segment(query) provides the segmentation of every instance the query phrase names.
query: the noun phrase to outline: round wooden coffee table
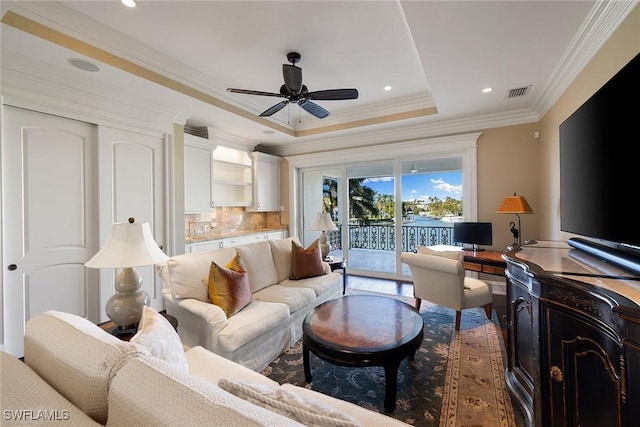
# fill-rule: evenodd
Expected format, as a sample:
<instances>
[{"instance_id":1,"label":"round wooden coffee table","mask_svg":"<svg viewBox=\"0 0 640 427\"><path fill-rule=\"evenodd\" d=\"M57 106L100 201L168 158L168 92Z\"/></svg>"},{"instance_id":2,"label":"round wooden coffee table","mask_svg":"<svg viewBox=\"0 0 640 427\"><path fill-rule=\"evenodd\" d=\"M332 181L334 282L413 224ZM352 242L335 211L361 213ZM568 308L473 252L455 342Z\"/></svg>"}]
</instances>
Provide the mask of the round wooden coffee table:
<instances>
[{"instance_id":1,"label":"round wooden coffee table","mask_svg":"<svg viewBox=\"0 0 640 427\"><path fill-rule=\"evenodd\" d=\"M423 318L411 305L390 297L370 295L349 295L324 302L307 315L303 323L303 355L305 379L308 383L312 380L309 357L309 351L327 362L341 366L354 367L383 366L385 374L385 391L384 408L386 412L392 412L396 405L397 383L397 374L400 363L406 356L412 360L423 339Z\"/></svg>"}]
</instances>

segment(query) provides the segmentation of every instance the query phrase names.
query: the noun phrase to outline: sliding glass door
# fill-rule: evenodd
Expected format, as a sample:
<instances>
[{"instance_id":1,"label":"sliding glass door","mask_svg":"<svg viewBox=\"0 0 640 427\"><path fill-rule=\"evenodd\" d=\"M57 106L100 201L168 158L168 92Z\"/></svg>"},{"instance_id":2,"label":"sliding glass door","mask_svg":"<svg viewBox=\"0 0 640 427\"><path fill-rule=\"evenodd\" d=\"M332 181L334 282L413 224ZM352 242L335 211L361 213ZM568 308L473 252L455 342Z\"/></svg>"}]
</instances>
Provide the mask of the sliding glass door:
<instances>
[{"instance_id":1,"label":"sliding glass door","mask_svg":"<svg viewBox=\"0 0 640 427\"><path fill-rule=\"evenodd\" d=\"M350 274L397 279L411 276L408 267L400 262L400 253L404 251L414 251L418 245L454 245L452 232L453 222L462 220L464 216L462 158L457 155L413 160L396 159L392 161L357 164L348 164L328 169L306 170L302 172L304 241L308 246L320 233L307 229L319 212L329 212L339 230L327 233L332 247L331 255L346 258Z\"/></svg>"},{"instance_id":2,"label":"sliding glass door","mask_svg":"<svg viewBox=\"0 0 640 427\"><path fill-rule=\"evenodd\" d=\"M319 237L320 232L316 230L309 230L319 212L320 213L329 213L338 231L327 231L328 242L331 246L331 255L341 256L342 242L341 234L342 224L341 199L342 189L340 184L342 181L342 174L341 169L330 168L332 169L305 170L301 175L302 201L302 219L301 224L303 231L300 237L304 246L306 247Z\"/></svg>"},{"instance_id":3,"label":"sliding glass door","mask_svg":"<svg viewBox=\"0 0 640 427\"><path fill-rule=\"evenodd\" d=\"M346 173L348 187L349 207L348 234L346 240L348 244L346 256L349 270L384 277L396 277L396 259L395 255L397 230L394 164L389 162L347 166Z\"/></svg>"},{"instance_id":4,"label":"sliding glass door","mask_svg":"<svg viewBox=\"0 0 640 427\"><path fill-rule=\"evenodd\" d=\"M400 180L402 211L403 218L402 227L402 241L401 250L396 255L403 251L415 251L417 246L456 245L453 239L453 222L463 220L463 205L462 162L460 157L420 160L408 160L400 163ZM410 272L407 264L402 264L401 276L409 276Z\"/></svg>"}]
</instances>

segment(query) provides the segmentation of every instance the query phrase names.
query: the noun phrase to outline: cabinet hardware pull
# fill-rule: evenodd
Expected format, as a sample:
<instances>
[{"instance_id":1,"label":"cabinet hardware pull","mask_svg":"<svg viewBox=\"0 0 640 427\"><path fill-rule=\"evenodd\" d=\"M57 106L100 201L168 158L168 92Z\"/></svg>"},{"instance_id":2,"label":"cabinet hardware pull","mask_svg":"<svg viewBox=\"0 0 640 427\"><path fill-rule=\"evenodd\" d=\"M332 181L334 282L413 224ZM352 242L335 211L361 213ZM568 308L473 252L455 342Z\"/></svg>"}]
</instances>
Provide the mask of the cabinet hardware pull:
<instances>
[{"instance_id":1,"label":"cabinet hardware pull","mask_svg":"<svg viewBox=\"0 0 640 427\"><path fill-rule=\"evenodd\" d=\"M533 325L533 316L531 304L526 301L522 296L519 296L516 300L512 301L512 304L514 313L521 311L521 310L526 307L529 318L529 326L532 327ZM523 307L519 307L522 303L527 303Z\"/></svg>"},{"instance_id":2,"label":"cabinet hardware pull","mask_svg":"<svg viewBox=\"0 0 640 427\"><path fill-rule=\"evenodd\" d=\"M552 366L550 370L550 372L551 378L557 382L562 382L563 380L563 374L561 370L558 366Z\"/></svg>"},{"instance_id":3,"label":"cabinet hardware pull","mask_svg":"<svg viewBox=\"0 0 640 427\"><path fill-rule=\"evenodd\" d=\"M8 270L11 271L13 271L17 269L17 265L15 264L11 264L8 266Z\"/></svg>"}]
</instances>

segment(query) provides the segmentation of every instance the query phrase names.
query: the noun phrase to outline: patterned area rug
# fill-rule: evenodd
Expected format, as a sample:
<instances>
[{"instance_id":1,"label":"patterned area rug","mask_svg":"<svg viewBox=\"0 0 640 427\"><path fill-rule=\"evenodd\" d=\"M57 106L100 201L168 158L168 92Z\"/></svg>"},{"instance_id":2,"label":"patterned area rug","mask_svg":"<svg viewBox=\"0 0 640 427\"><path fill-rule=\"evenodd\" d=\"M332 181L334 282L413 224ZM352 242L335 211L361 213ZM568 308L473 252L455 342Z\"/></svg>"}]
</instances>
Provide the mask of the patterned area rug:
<instances>
[{"instance_id":1,"label":"patterned area rug","mask_svg":"<svg viewBox=\"0 0 640 427\"><path fill-rule=\"evenodd\" d=\"M514 414L504 379L504 345L499 337L494 312L494 322L487 320L482 308L463 311L461 332L453 335L454 311L423 301L420 312L424 320L424 340L413 361L406 359L401 363L398 373L398 388L396 409L388 415L414 426L467 427L483 426L492 427L515 427ZM302 341L297 344L272 362L262 373L280 383L289 383L309 388L359 405L378 412L384 412L383 403L385 390L384 371L381 367L351 368L332 365L311 354L310 359L313 381L309 384L304 380L302 349ZM413 299L399 297L412 305Z\"/></svg>"}]
</instances>

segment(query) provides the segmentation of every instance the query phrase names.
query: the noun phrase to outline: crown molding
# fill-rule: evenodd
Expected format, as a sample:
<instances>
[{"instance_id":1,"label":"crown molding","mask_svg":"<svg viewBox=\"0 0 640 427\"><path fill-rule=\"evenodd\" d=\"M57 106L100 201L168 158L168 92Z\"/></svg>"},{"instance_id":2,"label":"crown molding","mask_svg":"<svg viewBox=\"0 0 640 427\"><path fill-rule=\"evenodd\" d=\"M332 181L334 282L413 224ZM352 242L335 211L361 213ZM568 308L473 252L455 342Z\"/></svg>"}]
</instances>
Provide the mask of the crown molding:
<instances>
[{"instance_id":1,"label":"crown molding","mask_svg":"<svg viewBox=\"0 0 640 427\"><path fill-rule=\"evenodd\" d=\"M297 141L293 144L274 146L266 144L259 144L260 148L272 154L284 157L303 154L317 154L326 150L335 151L349 147L368 148L380 144L409 141L419 139L438 137L447 135L478 131L490 128L509 126L537 122L540 118L534 113L527 110L521 110L502 114L486 115L460 119L440 120L427 118L417 119L421 122L411 124L407 123L403 126L398 125L381 129L375 129L375 126L365 131L360 130L356 133L329 138L325 136L303 141Z\"/></svg>"},{"instance_id":2,"label":"crown molding","mask_svg":"<svg viewBox=\"0 0 640 427\"><path fill-rule=\"evenodd\" d=\"M234 135L230 133L219 130L212 127L207 127L209 139L213 141L216 145L220 145L238 149L239 148L249 152L253 151L258 143L254 141Z\"/></svg>"},{"instance_id":3,"label":"crown molding","mask_svg":"<svg viewBox=\"0 0 640 427\"><path fill-rule=\"evenodd\" d=\"M542 88L540 94L533 107L540 118L545 114L568 88L585 66L589 62L638 3L637 0L631 1L602 1L596 2L579 31L577 35L568 48Z\"/></svg>"},{"instance_id":4,"label":"crown molding","mask_svg":"<svg viewBox=\"0 0 640 427\"><path fill-rule=\"evenodd\" d=\"M340 150L328 150L317 153L294 155L285 157L289 164L290 168L316 167L336 164L336 158L346 159L350 158L356 159L360 162L387 159L395 155L390 155L390 150L397 155L407 156L427 153L438 153L457 152L464 149L475 148L481 132L444 136L432 138L422 138L410 141L382 144L368 147L364 152L359 146Z\"/></svg>"},{"instance_id":5,"label":"crown molding","mask_svg":"<svg viewBox=\"0 0 640 427\"><path fill-rule=\"evenodd\" d=\"M159 134L173 134L173 124L185 124L187 119L162 109L154 110L121 101L118 97L108 98L88 90L81 90L71 86L57 83L51 80L44 80L19 72L2 68L2 91L4 104L69 118L99 125L131 130L146 131L154 135Z\"/></svg>"}]
</instances>

